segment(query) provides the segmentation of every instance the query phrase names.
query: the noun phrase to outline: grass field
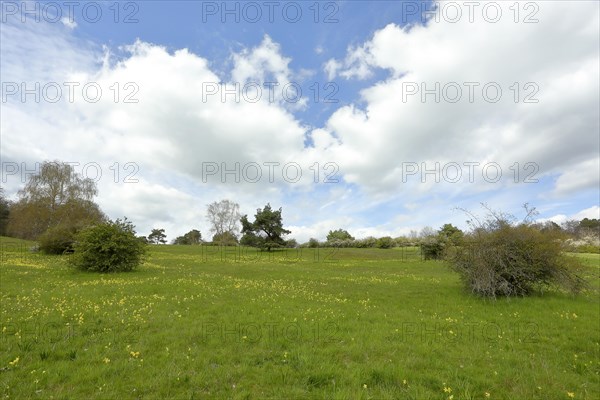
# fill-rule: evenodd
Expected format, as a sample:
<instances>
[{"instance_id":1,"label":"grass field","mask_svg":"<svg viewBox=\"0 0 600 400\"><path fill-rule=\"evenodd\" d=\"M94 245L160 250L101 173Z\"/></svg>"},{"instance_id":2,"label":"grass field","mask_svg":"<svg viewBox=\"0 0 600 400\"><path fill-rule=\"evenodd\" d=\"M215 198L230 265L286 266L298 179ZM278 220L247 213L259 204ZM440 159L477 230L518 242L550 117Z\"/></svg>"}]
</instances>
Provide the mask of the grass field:
<instances>
[{"instance_id":1,"label":"grass field","mask_svg":"<svg viewBox=\"0 0 600 400\"><path fill-rule=\"evenodd\" d=\"M66 256L45 256L27 251L31 243L2 237L0 277L0 394L2 398L69 399L233 398L264 399L600 399L600 348L599 255L581 254L593 289L575 297L553 290L527 298L487 301L466 294L456 276L441 262L421 261L416 249L347 249L338 251L304 249L300 254L292 251L271 255L227 249L182 246L153 246L148 261L136 272L108 275L78 272L66 266Z\"/></svg>"}]
</instances>

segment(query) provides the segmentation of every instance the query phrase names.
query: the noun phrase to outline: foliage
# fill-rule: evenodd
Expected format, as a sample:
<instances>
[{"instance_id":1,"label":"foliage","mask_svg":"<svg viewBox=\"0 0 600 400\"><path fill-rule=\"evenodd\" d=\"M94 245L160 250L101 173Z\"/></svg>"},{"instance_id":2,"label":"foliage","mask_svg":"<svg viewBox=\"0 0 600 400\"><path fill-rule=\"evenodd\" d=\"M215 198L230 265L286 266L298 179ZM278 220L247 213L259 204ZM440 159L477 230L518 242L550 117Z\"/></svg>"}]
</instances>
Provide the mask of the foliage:
<instances>
[{"instance_id":1,"label":"foliage","mask_svg":"<svg viewBox=\"0 0 600 400\"><path fill-rule=\"evenodd\" d=\"M576 259L565 254L565 237L559 230L544 231L526 219L536 213L526 205L527 217L523 222L515 224L511 215L490 211L485 221L478 221L472 232L464 238L463 246L454 248L448 258L452 269L458 272L463 282L472 292L486 297L507 296L523 296L531 294L535 289L555 285L576 294L583 288L584 280L579 276L580 266Z\"/></svg>"},{"instance_id":2,"label":"foliage","mask_svg":"<svg viewBox=\"0 0 600 400\"><path fill-rule=\"evenodd\" d=\"M579 222L579 227L583 229L588 229L596 232L600 231L600 220L598 219L593 219L585 218Z\"/></svg>"},{"instance_id":3,"label":"foliage","mask_svg":"<svg viewBox=\"0 0 600 400\"><path fill-rule=\"evenodd\" d=\"M0 236L6 235L10 211L10 204L8 200L4 197L3 188L0 188Z\"/></svg>"},{"instance_id":4,"label":"foliage","mask_svg":"<svg viewBox=\"0 0 600 400\"><path fill-rule=\"evenodd\" d=\"M75 172L74 167L70 164L58 161L45 161L40 166L39 173L32 175L23 189L19 191L19 196L27 201L34 202L40 201L47 202L51 209L55 209L59 206L73 200L90 200L97 194L97 190L95 182L89 178L84 178Z\"/></svg>"},{"instance_id":5,"label":"foliage","mask_svg":"<svg viewBox=\"0 0 600 400\"><path fill-rule=\"evenodd\" d=\"M455 246L460 245L461 242L464 236L464 233L460 229L456 227L451 224L444 224L438 232L438 234L441 240Z\"/></svg>"},{"instance_id":6,"label":"foliage","mask_svg":"<svg viewBox=\"0 0 600 400\"><path fill-rule=\"evenodd\" d=\"M239 243L237 237L233 234L227 231L224 232L220 234L215 234L212 239L213 244L216 244L224 246L235 246Z\"/></svg>"},{"instance_id":7,"label":"foliage","mask_svg":"<svg viewBox=\"0 0 600 400\"><path fill-rule=\"evenodd\" d=\"M310 238L307 244L307 247L310 248L318 248L320 245L319 241L315 238Z\"/></svg>"},{"instance_id":8,"label":"foliage","mask_svg":"<svg viewBox=\"0 0 600 400\"><path fill-rule=\"evenodd\" d=\"M387 236L386 237L382 237L377 240L376 247L382 249L389 249L393 247L394 247L394 241L391 237Z\"/></svg>"},{"instance_id":9,"label":"foliage","mask_svg":"<svg viewBox=\"0 0 600 400\"><path fill-rule=\"evenodd\" d=\"M285 241L285 246L283 247L290 248L295 248L299 247L299 245L296 239L292 238Z\"/></svg>"},{"instance_id":10,"label":"foliage","mask_svg":"<svg viewBox=\"0 0 600 400\"><path fill-rule=\"evenodd\" d=\"M421 249L423 256L424 260L439 260L443 258L445 247L446 249L446 243L442 237L438 236L429 236L421 240Z\"/></svg>"},{"instance_id":11,"label":"foliage","mask_svg":"<svg viewBox=\"0 0 600 400\"><path fill-rule=\"evenodd\" d=\"M240 244L244 246L253 247L260 247L262 242L260 237L256 235L253 233L244 233L240 240Z\"/></svg>"},{"instance_id":12,"label":"foliage","mask_svg":"<svg viewBox=\"0 0 600 400\"><path fill-rule=\"evenodd\" d=\"M166 238L165 229L162 229L154 228L148 236L147 238L150 243L155 244L164 244L167 242Z\"/></svg>"},{"instance_id":13,"label":"foliage","mask_svg":"<svg viewBox=\"0 0 600 400\"><path fill-rule=\"evenodd\" d=\"M580 253L585 253L600 254L600 246L589 244L585 244L574 247L573 251Z\"/></svg>"},{"instance_id":14,"label":"foliage","mask_svg":"<svg viewBox=\"0 0 600 400\"><path fill-rule=\"evenodd\" d=\"M72 165L57 161L51 162L47 161L42 163L37 174L31 175L24 188L19 191L19 199L11 208L11 214L7 229L8 234L16 237L35 240L50 228L61 225L63 231L80 229L88 225L105 221L106 217L91 199L98 193L95 182L76 173Z\"/></svg>"},{"instance_id":15,"label":"foliage","mask_svg":"<svg viewBox=\"0 0 600 400\"><path fill-rule=\"evenodd\" d=\"M373 248L377 246L377 238L371 236L366 238L358 240L355 241L355 247L360 248Z\"/></svg>"},{"instance_id":16,"label":"foliage","mask_svg":"<svg viewBox=\"0 0 600 400\"><path fill-rule=\"evenodd\" d=\"M292 232L283 228L282 217L282 208L273 211L269 203L262 209L257 209L254 222L249 222L246 214L241 218L242 230L242 234L255 234L258 247L269 251L273 248L277 248L285 246L285 240L281 237Z\"/></svg>"},{"instance_id":17,"label":"foliage","mask_svg":"<svg viewBox=\"0 0 600 400\"><path fill-rule=\"evenodd\" d=\"M62 254L73 251L73 246L77 230L72 226L65 224L53 226L48 229L38 238L39 244L39 250L40 250L47 254Z\"/></svg>"},{"instance_id":18,"label":"foliage","mask_svg":"<svg viewBox=\"0 0 600 400\"><path fill-rule=\"evenodd\" d=\"M235 237L237 243L237 235L239 227L238 224L240 220L239 204L229 200L225 199L218 202L214 202L208 205L207 206L207 219L211 225L211 232L220 237L224 234L227 233Z\"/></svg>"},{"instance_id":19,"label":"foliage","mask_svg":"<svg viewBox=\"0 0 600 400\"><path fill-rule=\"evenodd\" d=\"M105 273L130 271L136 268L143 262L147 247L136 235L134 227L127 219L122 220L118 219L114 222L110 221L84 229L78 233L73 247L74 253L70 259L70 263L78 269Z\"/></svg>"},{"instance_id":20,"label":"foliage","mask_svg":"<svg viewBox=\"0 0 600 400\"><path fill-rule=\"evenodd\" d=\"M339 230L332 231L330 230L327 236L327 241L330 242L342 240L354 240L354 237L351 236L348 232L348 231L341 229L337 229Z\"/></svg>"},{"instance_id":21,"label":"foliage","mask_svg":"<svg viewBox=\"0 0 600 400\"><path fill-rule=\"evenodd\" d=\"M180 245L197 245L202 243L201 231L194 229L181 236L180 236L173 240L173 244Z\"/></svg>"}]
</instances>

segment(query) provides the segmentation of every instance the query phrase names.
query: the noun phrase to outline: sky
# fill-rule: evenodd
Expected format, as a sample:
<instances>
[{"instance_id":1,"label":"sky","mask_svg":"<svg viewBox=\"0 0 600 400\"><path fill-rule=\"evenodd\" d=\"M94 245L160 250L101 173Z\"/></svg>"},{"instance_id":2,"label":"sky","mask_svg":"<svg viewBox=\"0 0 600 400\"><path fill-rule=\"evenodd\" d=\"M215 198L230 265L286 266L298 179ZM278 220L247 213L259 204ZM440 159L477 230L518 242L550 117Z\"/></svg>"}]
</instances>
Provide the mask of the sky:
<instances>
[{"instance_id":1,"label":"sky","mask_svg":"<svg viewBox=\"0 0 600 400\"><path fill-rule=\"evenodd\" d=\"M231 199L250 217L267 203L283 210L283 224L299 242L325 238L329 230L346 229L355 237L407 235L428 226L436 229L448 222L466 230L467 210L482 215L481 203L522 218L524 202L536 207L541 220L600 218L600 3L593 1L439 1L217 1L71 1L33 2L1 1L0 78L2 85L0 110L2 186L8 198L17 200L17 192L45 159L70 162L78 173L96 181L99 191L96 201L111 219L127 217L136 225L138 233L146 236L152 228L164 228L170 240L194 228L211 238L205 207L214 200Z\"/></svg>"}]
</instances>

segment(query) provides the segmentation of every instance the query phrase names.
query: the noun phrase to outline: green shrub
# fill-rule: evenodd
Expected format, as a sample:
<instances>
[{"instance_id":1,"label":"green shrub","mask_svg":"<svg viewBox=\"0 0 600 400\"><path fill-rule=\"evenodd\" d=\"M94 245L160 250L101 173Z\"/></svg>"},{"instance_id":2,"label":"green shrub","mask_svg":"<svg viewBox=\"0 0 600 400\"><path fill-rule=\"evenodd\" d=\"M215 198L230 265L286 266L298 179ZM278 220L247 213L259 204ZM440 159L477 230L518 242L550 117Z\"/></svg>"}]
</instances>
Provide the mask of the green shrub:
<instances>
[{"instance_id":1,"label":"green shrub","mask_svg":"<svg viewBox=\"0 0 600 400\"><path fill-rule=\"evenodd\" d=\"M234 246L238 245L238 241L237 237L233 234L229 232L225 232L220 234L215 234L212 239L213 244L224 246Z\"/></svg>"},{"instance_id":2,"label":"green shrub","mask_svg":"<svg viewBox=\"0 0 600 400\"><path fill-rule=\"evenodd\" d=\"M131 271L142 263L148 246L137 238L133 225L128 220L118 220L112 221L87 228L78 233L74 245L74 253L70 260L73 266L82 270L101 272L112 272Z\"/></svg>"},{"instance_id":3,"label":"green shrub","mask_svg":"<svg viewBox=\"0 0 600 400\"><path fill-rule=\"evenodd\" d=\"M311 248L316 248L320 247L319 241L318 240L314 238L310 238L308 242L308 247Z\"/></svg>"},{"instance_id":4,"label":"green shrub","mask_svg":"<svg viewBox=\"0 0 600 400\"><path fill-rule=\"evenodd\" d=\"M439 260L443 258L446 247L446 241L442 238L438 236L432 236L423 239L421 243L421 249L424 260Z\"/></svg>"},{"instance_id":5,"label":"green shrub","mask_svg":"<svg viewBox=\"0 0 600 400\"><path fill-rule=\"evenodd\" d=\"M260 247L261 242L261 238L257 236L253 233L245 233L240 240L240 244L243 246L254 247Z\"/></svg>"},{"instance_id":6,"label":"green shrub","mask_svg":"<svg viewBox=\"0 0 600 400\"><path fill-rule=\"evenodd\" d=\"M355 246L358 248L375 248L377 245L377 240L375 237L369 236L369 237L362 239L360 239L355 241Z\"/></svg>"},{"instance_id":7,"label":"green shrub","mask_svg":"<svg viewBox=\"0 0 600 400\"><path fill-rule=\"evenodd\" d=\"M76 230L73 226L61 225L57 225L48 229L38 238L39 246L39 250L47 254L61 254L68 253L73 251L73 245L75 238Z\"/></svg>"},{"instance_id":8,"label":"green shrub","mask_svg":"<svg viewBox=\"0 0 600 400\"><path fill-rule=\"evenodd\" d=\"M574 248L575 252L582 253L590 253L599 254L600 252L600 246L588 244L584 245L581 245Z\"/></svg>"},{"instance_id":9,"label":"green shrub","mask_svg":"<svg viewBox=\"0 0 600 400\"><path fill-rule=\"evenodd\" d=\"M578 260L565 254L564 238L560 232L542 231L538 227L525 223L514 225L502 220L487 223L465 237L462 246L452 248L447 258L452 269L459 273L464 284L473 292L486 297L507 296L524 296L530 294L537 288L544 288L552 285L560 287L572 293L576 293L586 284L578 274L580 267Z\"/></svg>"},{"instance_id":10,"label":"green shrub","mask_svg":"<svg viewBox=\"0 0 600 400\"><path fill-rule=\"evenodd\" d=\"M386 237L382 237L377 240L376 247L382 249L388 249L394 247L394 241L391 237L387 236Z\"/></svg>"}]
</instances>

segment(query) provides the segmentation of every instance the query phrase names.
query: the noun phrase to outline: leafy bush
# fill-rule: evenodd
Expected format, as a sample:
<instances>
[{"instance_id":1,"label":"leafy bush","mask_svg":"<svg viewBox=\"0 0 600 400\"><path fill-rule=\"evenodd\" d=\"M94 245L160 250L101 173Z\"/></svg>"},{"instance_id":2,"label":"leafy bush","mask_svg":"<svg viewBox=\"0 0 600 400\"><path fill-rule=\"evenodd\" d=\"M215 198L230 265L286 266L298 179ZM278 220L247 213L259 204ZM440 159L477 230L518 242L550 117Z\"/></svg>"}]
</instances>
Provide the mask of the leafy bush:
<instances>
[{"instance_id":1,"label":"leafy bush","mask_svg":"<svg viewBox=\"0 0 600 400\"><path fill-rule=\"evenodd\" d=\"M286 240L285 245L286 248L298 248L299 246L298 241L297 243L296 239L291 238L291 239Z\"/></svg>"},{"instance_id":2,"label":"leafy bush","mask_svg":"<svg viewBox=\"0 0 600 400\"><path fill-rule=\"evenodd\" d=\"M52 227L48 229L38 238L39 244L39 250L47 254L62 254L72 252L75 239L76 229L72 226L68 226L63 224Z\"/></svg>"},{"instance_id":3,"label":"leafy bush","mask_svg":"<svg viewBox=\"0 0 600 400\"><path fill-rule=\"evenodd\" d=\"M233 234L229 232L225 232L220 234L215 234L212 239L213 244L215 244L223 246L234 246L238 245L238 241L237 237Z\"/></svg>"},{"instance_id":4,"label":"leafy bush","mask_svg":"<svg viewBox=\"0 0 600 400\"><path fill-rule=\"evenodd\" d=\"M332 242L337 240L340 241L350 240L354 240L354 237L351 236L348 232L348 231L341 229L337 229L339 230L332 231L330 230L326 238L327 242Z\"/></svg>"},{"instance_id":5,"label":"leafy bush","mask_svg":"<svg viewBox=\"0 0 600 400\"><path fill-rule=\"evenodd\" d=\"M388 249L394 247L394 241L391 237L387 236L386 237L382 237L377 240L376 247L382 249Z\"/></svg>"},{"instance_id":6,"label":"leafy bush","mask_svg":"<svg viewBox=\"0 0 600 400\"><path fill-rule=\"evenodd\" d=\"M333 239L331 240L327 240L326 242L322 243L320 247L327 247L344 248L348 248L355 247L356 240L352 239Z\"/></svg>"},{"instance_id":7,"label":"leafy bush","mask_svg":"<svg viewBox=\"0 0 600 400\"><path fill-rule=\"evenodd\" d=\"M72 265L82 270L101 272L114 272L131 271L142 263L148 246L137 238L133 225L128 220L118 220L112 221L87 228L78 233L74 245L74 253L70 261Z\"/></svg>"},{"instance_id":8,"label":"leafy bush","mask_svg":"<svg viewBox=\"0 0 600 400\"><path fill-rule=\"evenodd\" d=\"M261 243L261 238L257 236L253 233L245 233L240 240L240 244L243 246L256 247L260 247Z\"/></svg>"},{"instance_id":9,"label":"leafy bush","mask_svg":"<svg viewBox=\"0 0 600 400\"><path fill-rule=\"evenodd\" d=\"M446 246L446 242L438 236L433 236L425 238L421 241L421 249L424 260L438 260L443 258Z\"/></svg>"},{"instance_id":10,"label":"leafy bush","mask_svg":"<svg viewBox=\"0 0 600 400\"><path fill-rule=\"evenodd\" d=\"M578 260L565 254L565 240L560 231L542 231L539 227L526 222L514 225L502 214L492 213L492 218L481 224L470 234L465 236L463 246L453 247L448 257L452 269L459 273L463 282L472 292L486 297L507 296L524 296L532 293L535 289L556 285L574 294L582 289L585 283L578 273L580 266Z\"/></svg>"},{"instance_id":11,"label":"leafy bush","mask_svg":"<svg viewBox=\"0 0 600 400\"><path fill-rule=\"evenodd\" d=\"M600 246L590 245L579 245L581 246L576 246L574 249L575 252L582 253L590 253L599 254L600 252Z\"/></svg>"},{"instance_id":12,"label":"leafy bush","mask_svg":"<svg viewBox=\"0 0 600 400\"><path fill-rule=\"evenodd\" d=\"M314 238L310 238L308 242L308 247L311 248L318 248L320 245L318 240Z\"/></svg>"},{"instance_id":13,"label":"leafy bush","mask_svg":"<svg viewBox=\"0 0 600 400\"><path fill-rule=\"evenodd\" d=\"M377 239L374 237L372 237L371 236L366 238L358 240L355 241L355 246L358 248L373 248L377 246Z\"/></svg>"}]
</instances>

